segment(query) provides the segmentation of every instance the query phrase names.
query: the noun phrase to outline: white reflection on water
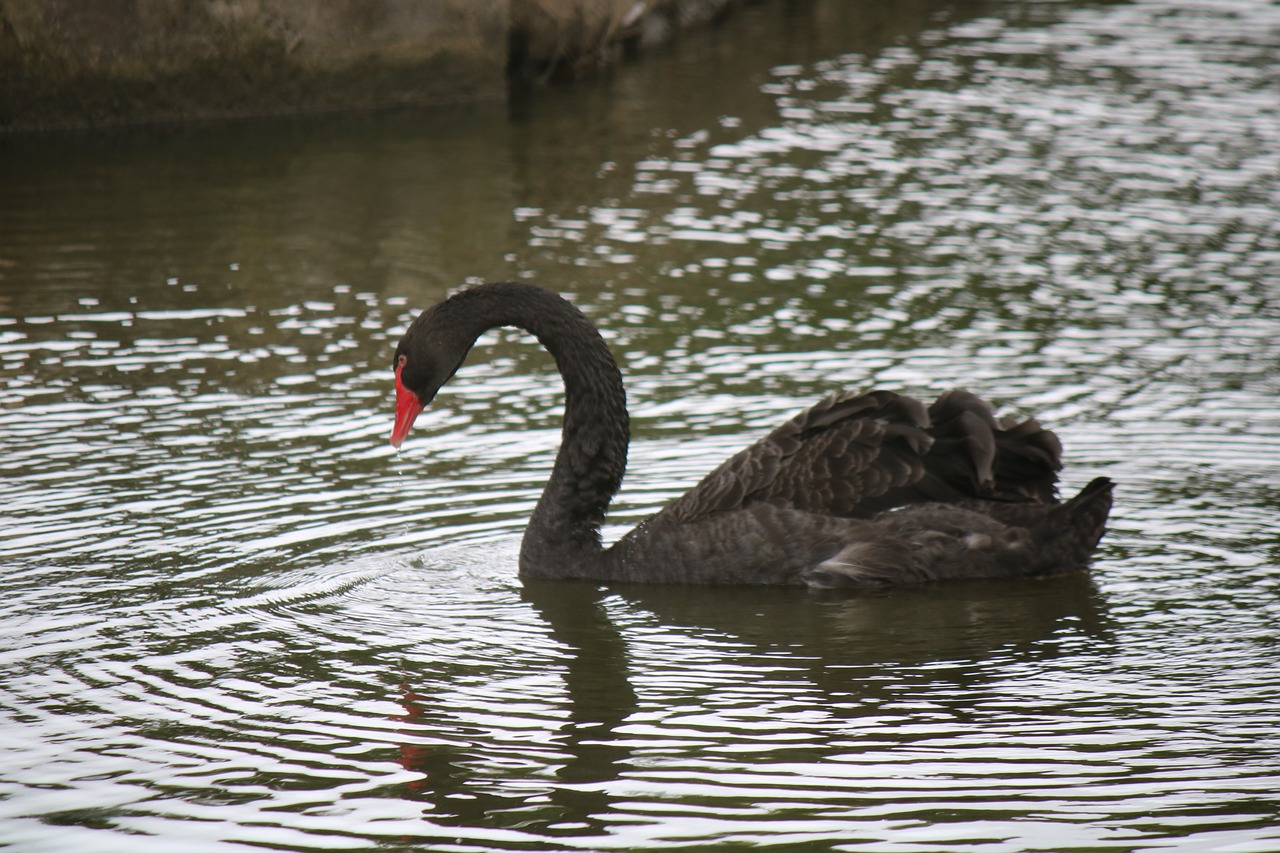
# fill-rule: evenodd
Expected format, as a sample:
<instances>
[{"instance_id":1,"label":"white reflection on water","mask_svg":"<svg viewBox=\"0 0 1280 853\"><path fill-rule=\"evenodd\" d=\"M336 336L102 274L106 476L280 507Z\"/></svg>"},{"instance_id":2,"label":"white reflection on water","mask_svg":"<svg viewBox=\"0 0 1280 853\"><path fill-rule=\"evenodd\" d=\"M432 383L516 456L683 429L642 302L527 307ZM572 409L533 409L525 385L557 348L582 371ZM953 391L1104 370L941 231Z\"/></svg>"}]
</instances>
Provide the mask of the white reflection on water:
<instances>
[{"instance_id":1,"label":"white reflection on water","mask_svg":"<svg viewBox=\"0 0 1280 853\"><path fill-rule=\"evenodd\" d=\"M1145 2L1101 7L1017 6L977 20L936 22L884 49L779 65L763 78L769 116L725 116L719 101L684 115L698 126L653 130L649 114L624 150L532 121L513 136L479 119L472 132L353 121L352 136L269 144L261 157L162 160L122 142L95 172L67 160L36 185L16 179L0 259L0 528L1 842L22 850L259 848L614 849L763 845L853 850L1274 849L1277 836L1280 580L1274 518L1280 471L1280 224L1277 8L1261 4ZM517 272L576 293L625 361L638 438L612 533L639 519L747 441L832 387L967 385L1053 424L1067 443L1070 486L1105 473L1121 483L1115 518L1092 576L859 596L519 584L514 575L519 532L555 451L560 397L547 360L518 335L489 335L398 456L389 448L389 346L416 308L438 299L450 250L467 259L512 256ZM535 152L539 132L555 137L555 156ZM116 208L119 197L139 198L135 219ZM455 172L445 203L431 192Z\"/></svg>"}]
</instances>

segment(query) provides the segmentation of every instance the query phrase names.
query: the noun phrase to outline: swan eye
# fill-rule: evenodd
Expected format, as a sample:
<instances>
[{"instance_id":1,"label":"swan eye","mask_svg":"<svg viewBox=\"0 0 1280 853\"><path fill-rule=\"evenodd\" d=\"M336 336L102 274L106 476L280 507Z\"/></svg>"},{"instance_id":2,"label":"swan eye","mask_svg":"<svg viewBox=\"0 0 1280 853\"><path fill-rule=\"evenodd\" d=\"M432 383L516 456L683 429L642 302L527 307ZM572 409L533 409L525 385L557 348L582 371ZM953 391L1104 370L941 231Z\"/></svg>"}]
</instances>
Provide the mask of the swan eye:
<instances>
[{"instance_id":1,"label":"swan eye","mask_svg":"<svg viewBox=\"0 0 1280 853\"><path fill-rule=\"evenodd\" d=\"M397 355L395 368L398 372L398 370L404 367L407 362L407 355L403 354Z\"/></svg>"}]
</instances>

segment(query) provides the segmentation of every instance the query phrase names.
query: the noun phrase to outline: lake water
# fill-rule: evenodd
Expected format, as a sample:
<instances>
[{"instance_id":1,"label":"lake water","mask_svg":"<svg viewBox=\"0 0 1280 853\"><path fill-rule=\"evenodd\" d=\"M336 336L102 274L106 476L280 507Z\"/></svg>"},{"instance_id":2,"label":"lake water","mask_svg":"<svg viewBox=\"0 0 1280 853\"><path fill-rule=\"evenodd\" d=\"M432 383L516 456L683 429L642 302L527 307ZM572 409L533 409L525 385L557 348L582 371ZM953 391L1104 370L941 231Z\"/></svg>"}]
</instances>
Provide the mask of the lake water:
<instances>
[{"instance_id":1,"label":"lake water","mask_svg":"<svg viewBox=\"0 0 1280 853\"><path fill-rule=\"evenodd\" d=\"M873 851L1280 850L1280 5L1250 0L1144 0L1132 3L904 3L891 13L822 0L749 4L726 23L608 76L515 105L0 140L0 846L23 851L747 849ZM414 314L469 278L531 279L571 295L606 332L627 378L636 441L610 536L679 493L721 459L829 390L881 385L928 394L961 384L1055 427L1067 447L1066 490L1104 474L1119 482L1112 524L1091 573L1042 581L958 584L867 595L519 583L518 539L557 446L561 391L548 357L518 333L488 334L397 455L390 446L393 344Z\"/></svg>"}]
</instances>

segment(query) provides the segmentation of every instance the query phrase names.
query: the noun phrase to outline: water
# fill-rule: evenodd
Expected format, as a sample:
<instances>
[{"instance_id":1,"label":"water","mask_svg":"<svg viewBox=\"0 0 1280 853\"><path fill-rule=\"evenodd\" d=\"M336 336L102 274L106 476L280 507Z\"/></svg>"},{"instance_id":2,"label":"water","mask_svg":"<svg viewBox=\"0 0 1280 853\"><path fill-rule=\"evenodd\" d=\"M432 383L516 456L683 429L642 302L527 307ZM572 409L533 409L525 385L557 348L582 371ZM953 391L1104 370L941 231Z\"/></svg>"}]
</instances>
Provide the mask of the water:
<instances>
[{"instance_id":1,"label":"water","mask_svg":"<svg viewBox=\"0 0 1280 853\"><path fill-rule=\"evenodd\" d=\"M911 4L875 19L848 3L751 4L727 24L611 76L519 106L0 140L0 557L0 844L21 851L269 849L593 850L770 848L855 851L1280 850L1280 580L1276 518L1280 477L1280 7L1246 0L1156 0L1126 4ZM1067 444L1066 489L1103 474L1120 482L1114 520L1092 573L1042 582L969 584L863 595L518 583L518 537L556 448L560 398L548 357L513 332L487 336L397 454L389 446L392 345L413 315L471 276L530 278L571 294L606 331L626 373L636 437L611 536L674 496L720 459L828 390L879 384L927 393L962 384L1054 426Z\"/></svg>"}]
</instances>

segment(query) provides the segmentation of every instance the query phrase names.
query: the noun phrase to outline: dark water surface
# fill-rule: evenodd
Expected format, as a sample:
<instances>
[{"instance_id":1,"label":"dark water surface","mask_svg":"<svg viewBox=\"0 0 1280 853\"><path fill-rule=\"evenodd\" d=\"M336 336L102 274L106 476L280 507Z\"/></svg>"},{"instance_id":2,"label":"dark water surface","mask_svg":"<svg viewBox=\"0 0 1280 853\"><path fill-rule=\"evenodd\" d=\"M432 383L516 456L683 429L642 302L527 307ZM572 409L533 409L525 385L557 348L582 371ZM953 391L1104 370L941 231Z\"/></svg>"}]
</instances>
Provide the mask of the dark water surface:
<instances>
[{"instance_id":1,"label":"dark water surface","mask_svg":"<svg viewBox=\"0 0 1280 853\"><path fill-rule=\"evenodd\" d=\"M527 105L0 140L0 845L23 851L784 849L865 851L1280 850L1280 6L1252 0L1162 0L1117 4L907 4L883 19L836 1L762 4L602 82L543 94ZM1068 448L1067 489L1104 474L1121 483L1113 525L1092 573L1040 582L967 584L866 595L518 583L518 538L556 447L561 392L548 358L516 333L488 335L397 456L389 446L392 345L414 313L471 277L527 277L571 294L607 332L626 373L637 438L611 536L679 492L722 458L828 390L880 384L928 393L962 384L1056 427Z\"/></svg>"}]
</instances>

